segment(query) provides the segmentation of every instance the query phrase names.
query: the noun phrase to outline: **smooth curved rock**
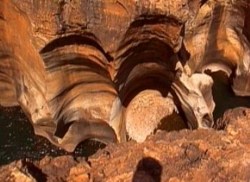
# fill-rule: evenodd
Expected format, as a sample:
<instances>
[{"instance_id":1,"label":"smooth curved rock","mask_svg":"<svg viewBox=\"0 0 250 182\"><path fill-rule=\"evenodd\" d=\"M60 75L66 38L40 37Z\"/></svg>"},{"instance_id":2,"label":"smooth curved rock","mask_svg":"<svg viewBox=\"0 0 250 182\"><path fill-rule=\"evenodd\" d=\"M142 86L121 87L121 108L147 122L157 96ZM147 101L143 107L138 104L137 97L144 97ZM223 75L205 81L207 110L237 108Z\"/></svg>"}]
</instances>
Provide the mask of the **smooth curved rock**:
<instances>
[{"instance_id":1,"label":"smooth curved rock","mask_svg":"<svg viewBox=\"0 0 250 182\"><path fill-rule=\"evenodd\" d=\"M183 74L172 84L172 88L180 101L181 105L182 108L187 118L189 127L193 129L200 128L205 128L212 127L213 125L213 117L212 115L215 105L212 98L211 89L213 82L213 80L208 76L204 74L198 74L196 73L189 77L187 75Z\"/></svg>"},{"instance_id":2,"label":"smooth curved rock","mask_svg":"<svg viewBox=\"0 0 250 182\"><path fill-rule=\"evenodd\" d=\"M176 126L181 123L190 128L208 128L214 125L213 115L215 104L213 100L212 89L213 81L208 72L213 72L223 71L227 76L236 95L243 96L249 96L249 54L249 14L250 6L247 0L234 1L230 0L214 0L202 1L198 0L142 1L131 0L127 1L96 0L72 1L64 0L57 1L43 0L32 1L28 0L2 0L0 4L0 104L4 106L20 105L25 112L34 127L34 132L47 138L56 145L68 151L72 151L82 141L89 138L99 140L105 143L114 142L121 142L131 138L142 142L147 136L163 126L167 128L175 122ZM147 123L147 127L142 126Z\"/></svg>"},{"instance_id":3,"label":"smooth curved rock","mask_svg":"<svg viewBox=\"0 0 250 182\"><path fill-rule=\"evenodd\" d=\"M41 51L47 73L47 94L46 96L53 114L53 118L57 126L55 133L55 135L61 138L57 142L69 151L73 151L77 144L86 139L91 138L98 139L106 142L108 141L115 142L119 133L119 128L109 127L110 115L113 105L118 96L111 80L108 70L107 72L109 63L100 46L91 36L79 36L73 35L56 39Z\"/></svg>"},{"instance_id":4,"label":"smooth curved rock","mask_svg":"<svg viewBox=\"0 0 250 182\"><path fill-rule=\"evenodd\" d=\"M194 73L195 72L203 72L207 70L214 72L222 71L226 73L228 77L232 77L232 88L237 96L249 96L249 65L250 61L249 56L249 24L248 20L249 14L249 4L246 0L238 1L225 0L215 1L211 0L202 6L195 18L188 23L184 40L187 49L191 56L188 62L188 72Z\"/></svg>"}]
</instances>

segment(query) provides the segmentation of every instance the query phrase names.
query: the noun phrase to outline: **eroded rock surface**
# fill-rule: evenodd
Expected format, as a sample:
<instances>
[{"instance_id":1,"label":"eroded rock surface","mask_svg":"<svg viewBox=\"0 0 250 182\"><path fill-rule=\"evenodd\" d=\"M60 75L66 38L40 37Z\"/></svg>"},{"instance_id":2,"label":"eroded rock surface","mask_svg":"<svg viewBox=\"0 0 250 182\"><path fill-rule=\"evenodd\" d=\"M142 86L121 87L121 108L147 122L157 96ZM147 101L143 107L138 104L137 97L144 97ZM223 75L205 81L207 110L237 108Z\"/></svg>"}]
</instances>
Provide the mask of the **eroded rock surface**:
<instances>
[{"instance_id":1,"label":"eroded rock surface","mask_svg":"<svg viewBox=\"0 0 250 182\"><path fill-rule=\"evenodd\" d=\"M33 162L26 160L15 162L0 168L0 181L16 181L20 182L21 178L17 180L15 176L21 176L24 181L71 181L108 181L112 182L121 181L213 181L249 181L250 177L250 154L249 139L250 135L249 128L250 110L245 108L239 108L227 111L220 120L222 130L206 129L176 131L168 133L164 131L159 131L153 137L152 135L144 142L139 144L132 141L115 145L111 144L87 159L81 158L74 158L70 156L57 157L57 158L46 157L40 161Z\"/></svg>"},{"instance_id":2,"label":"eroded rock surface","mask_svg":"<svg viewBox=\"0 0 250 182\"><path fill-rule=\"evenodd\" d=\"M11 106L20 105L30 120L36 134L46 137L50 142L68 151L72 152L80 142L90 138L107 143L123 142L131 139L141 142L158 129L175 130L186 128L209 128L215 125L213 116L216 103L214 103L212 89L214 81L211 75L219 71L224 73L229 81L228 84L237 96L250 96L249 68L250 59L249 30L249 15L250 5L247 0L234 1L230 0L212 0L204 1L196 0L142 1L130 0L126 1L98 0L81 1L77 0L40 0L36 1L26 0L2 0L0 4L0 106Z\"/></svg>"}]
</instances>

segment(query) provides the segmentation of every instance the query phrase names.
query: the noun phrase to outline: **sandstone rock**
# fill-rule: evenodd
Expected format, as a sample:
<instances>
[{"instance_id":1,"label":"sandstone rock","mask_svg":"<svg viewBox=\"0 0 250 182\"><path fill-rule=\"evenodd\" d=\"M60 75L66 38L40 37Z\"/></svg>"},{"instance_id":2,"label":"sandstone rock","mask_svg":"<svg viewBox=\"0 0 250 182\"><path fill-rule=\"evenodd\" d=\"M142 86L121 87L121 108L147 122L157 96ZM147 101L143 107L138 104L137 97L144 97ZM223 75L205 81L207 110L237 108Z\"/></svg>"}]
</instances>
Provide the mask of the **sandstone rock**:
<instances>
[{"instance_id":1,"label":"sandstone rock","mask_svg":"<svg viewBox=\"0 0 250 182\"><path fill-rule=\"evenodd\" d=\"M68 177L67 181L72 182L89 182L90 180L89 174L87 173L86 166L82 165L79 165L70 169L69 177Z\"/></svg>"},{"instance_id":2,"label":"sandstone rock","mask_svg":"<svg viewBox=\"0 0 250 182\"><path fill-rule=\"evenodd\" d=\"M11 177L13 177L13 181L18 182L37 182L31 175L23 173L23 172L16 168L15 167L11 173Z\"/></svg>"},{"instance_id":3,"label":"sandstone rock","mask_svg":"<svg viewBox=\"0 0 250 182\"><path fill-rule=\"evenodd\" d=\"M0 104L4 106L20 105L28 117L34 128L35 134L46 137L50 142L70 152L83 140L92 139L100 141L106 144L125 141L132 139L141 142L163 125L169 128L172 120L177 123L181 122L182 127L173 129L180 129L184 126L192 129L213 127L214 123L213 113L215 108L212 91L213 81L210 74L220 71L226 74L230 85L235 94L239 96L249 96L249 26L249 2L245 0L236 1L226 0L213 0L203 1L197 0L143 1L131 0L127 1L97 0L82 1L74 0L43 1L15 0L10 1L4 0L0 3L0 90L2 94L0 98Z\"/></svg>"}]
</instances>

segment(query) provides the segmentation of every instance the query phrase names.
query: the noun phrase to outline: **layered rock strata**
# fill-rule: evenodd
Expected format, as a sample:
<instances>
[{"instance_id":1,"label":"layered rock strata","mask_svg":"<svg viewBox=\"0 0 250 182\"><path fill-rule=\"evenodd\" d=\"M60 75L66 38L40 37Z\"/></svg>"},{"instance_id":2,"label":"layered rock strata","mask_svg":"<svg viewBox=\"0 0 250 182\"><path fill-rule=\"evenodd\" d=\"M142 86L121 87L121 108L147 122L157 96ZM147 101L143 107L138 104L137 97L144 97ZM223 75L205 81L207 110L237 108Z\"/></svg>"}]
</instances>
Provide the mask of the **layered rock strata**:
<instances>
[{"instance_id":1,"label":"layered rock strata","mask_svg":"<svg viewBox=\"0 0 250 182\"><path fill-rule=\"evenodd\" d=\"M59 1L2 0L0 4L0 103L3 107L20 105L30 120L36 134L46 137L54 144L71 152L82 141L89 138L99 140L105 143L125 141L130 138L142 143L148 135L155 132L159 128L169 130L188 128L192 129L213 127L214 123L213 114L215 107L212 90L214 73L221 72L225 74L234 93L239 96L249 96L249 24L248 20L250 5L246 0L237 1L221 0L217 1L213 0L206 1L192 0L148 1L114 1L110 0L100 1L57 0Z\"/></svg>"}]
</instances>

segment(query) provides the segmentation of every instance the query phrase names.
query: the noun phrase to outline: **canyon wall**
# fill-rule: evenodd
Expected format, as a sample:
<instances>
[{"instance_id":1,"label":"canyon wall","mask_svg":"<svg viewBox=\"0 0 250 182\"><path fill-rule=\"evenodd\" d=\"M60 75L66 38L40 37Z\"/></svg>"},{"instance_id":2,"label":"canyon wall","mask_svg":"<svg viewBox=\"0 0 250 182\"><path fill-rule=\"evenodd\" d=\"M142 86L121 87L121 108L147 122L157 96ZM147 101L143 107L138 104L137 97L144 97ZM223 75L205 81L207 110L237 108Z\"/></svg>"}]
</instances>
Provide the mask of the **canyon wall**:
<instances>
[{"instance_id":1,"label":"canyon wall","mask_svg":"<svg viewBox=\"0 0 250 182\"><path fill-rule=\"evenodd\" d=\"M163 129L168 131L186 128L194 129L214 127L218 125L215 116L216 109L223 113L227 107L221 106L220 102L229 101L230 107L245 106L250 102L241 99L250 96L249 66L250 62L250 24L249 17L250 3L246 0L174 0L164 1L144 0L140 1L134 0L34 0L1 0L0 8L0 105L6 107L19 105L25 112L34 128L35 134L46 137L50 142L69 151L73 151L81 141L91 138L107 143L127 141L131 139L141 142L145 140L147 136L159 129ZM216 82L223 82L228 88L222 92L222 97L217 100L216 93L212 90L218 89Z\"/></svg>"}]
</instances>

